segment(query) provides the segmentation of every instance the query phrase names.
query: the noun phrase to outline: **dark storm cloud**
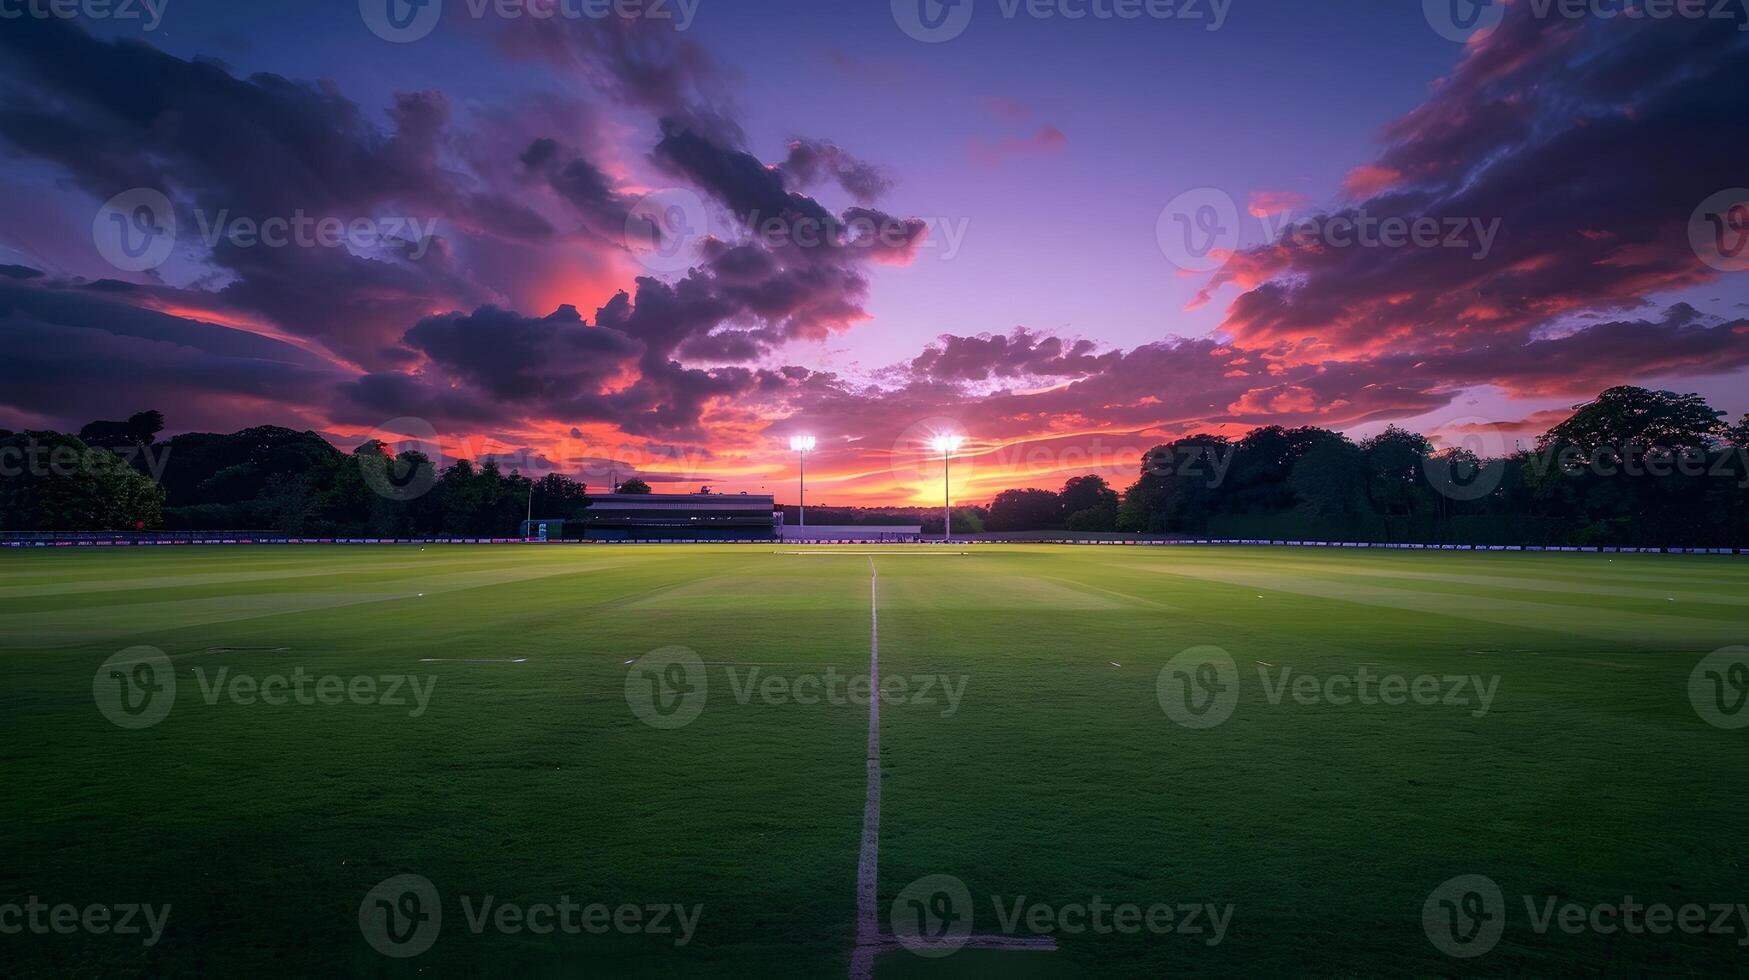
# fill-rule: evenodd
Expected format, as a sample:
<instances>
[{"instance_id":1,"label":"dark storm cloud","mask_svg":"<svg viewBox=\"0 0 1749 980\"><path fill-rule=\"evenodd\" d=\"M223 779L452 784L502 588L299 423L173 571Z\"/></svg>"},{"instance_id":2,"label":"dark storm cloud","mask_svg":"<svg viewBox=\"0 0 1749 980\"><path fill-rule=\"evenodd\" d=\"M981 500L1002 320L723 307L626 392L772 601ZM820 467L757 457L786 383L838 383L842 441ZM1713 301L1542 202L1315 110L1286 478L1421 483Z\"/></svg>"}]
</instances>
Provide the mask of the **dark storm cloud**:
<instances>
[{"instance_id":1,"label":"dark storm cloud","mask_svg":"<svg viewBox=\"0 0 1749 980\"><path fill-rule=\"evenodd\" d=\"M1017 327L1008 335L942 336L910 362L910 369L919 375L948 380L982 381L991 378L1040 378L1079 377L1097 373L1121 357L1117 352L1095 356L1096 344L1087 340L1065 341L1058 337L1038 334L1023 327Z\"/></svg>"},{"instance_id":2,"label":"dark storm cloud","mask_svg":"<svg viewBox=\"0 0 1749 980\"><path fill-rule=\"evenodd\" d=\"M1454 218L1499 223L1492 249L1338 247L1285 234L1270 245L1241 252L1213 279L1209 290L1230 282L1247 289L1230 307L1223 329L1241 343L1262 344L1315 339L1338 352L1513 344L1539 325L1580 310L1633 310L1653 294L1704 282L1715 274L1697 260L1687 240L1691 212L1711 194L1744 182L1740 149L1749 142L1749 37L1730 21L1536 18L1525 4L1511 4L1501 28L1467 48L1465 58L1424 104L1386 128L1384 151L1350 180L1360 197L1337 216Z\"/></svg>"},{"instance_id":3,"label":"dark storm cloud","mask_svg":"<svg viewBox=\"0 0 1749 980\"><path fill-rule=\"evenodd\" d=\"M439 241L389 243L372 255L357 255L345 248L247 246L220 232L233 217L254 221L335 218L347 223L388 213L432 227L439 217L459 226L510 235L540 235L544 227L539 218L493 194L478 195L440 162L450 122L449 100L435 92L401 93L388 113L392 126L385 131L330 85L312 85L265 73L240 80L210 60L180 60L140 42L101 42L62 20L24 19L10 22L0 38L6 57L0 72L0 139L22 154L54 162L99 201L136 186L162 190L178 203L179 233L185 245L202 237L211 245L206 258L223 271L225 301L257 311L293 333L320 339L332 349L365 362L408 323L439 305L474 304L494 295L451 261Z\"/></svg>"},{"instance_id":4,"label":"dark storm cloud","mask_svg":"<svg viewBox=\"0 0 1749 980\"><path fill-rule=\"evenodd\" d=\"M258 414L288 399L316 399L344 379L347 373L330 362L290 344L245 331L141 308L124 302L125 292L33 280L28 283L0 279L0 341L8 352L0 361L0 405L37 415L76 420L123 415L152 406L189 424L223 425L236 423L240 410Z\"/></svg>"},{"instance_id":5,"label":"dark storm cloud","mask_svg":"<svg viewBox=\"0 0 1749 980\"><path fill-rule=\"evenodd\" d=\"M790 141L785 159L771 166L745 148L746 138L726 97L729 74L696 44L659 25L616 17L592 22L530 21L509 25L499 41L502 50L576 73L620 102L657 114L659 137L650 157L658 166L729 210L735 221L734 241L708 239L701 244L701 263L670 287L654 279L637 281L635 331L663 362L673 356L710 362L745 362L759 359L789 340L819 340L864 318L868 283L862 264L908 262L925 236L924 223L865 207L892 186L885 174L835 143L803 137ZM604 225L623 219L627 206L593 167L568 168L565 148L549 140L530 144L521 161L531 171L542 175L584 214L594 213ZM838 216L801 190L830 180L863 205ZM603 312L610 322L620 311L612 304Z\"/></svg>"},{"instance_id":6,"label":"dark storm cloud","mask_svg":"<svg viewBox=\"0 0 1749 980\"><path fill-rule=\"evenodd\" d=\"M414 195L422 198L448 193L437 167L438 141L449 111L440 93L403 94L390 114L397 128L385 134L330 86L316 86L265 73L239 80L214 61L178 59L138 41L102 42L62 20L26 18L9 22L0 44L7 52L5 103L0 115L0 135L21 149L64 165L86 187L102 198L134 186L185 187L195 194L218 194L218 203L239 211L283 215L298 207L325 211Z\"/></svg>"},{"instance_id":7,"label":"dark storm cloud","mask_svg":"<svg viewBox=\"0 0 1749 980\"><path fill-rule=\"evenodd\" d=\"M822 140L797 138L789 143L787 157L778 167L797 187L808 188L826 180L833 181L860 203L869 204L883 196L893 187L893 181L872 164L857 158L836 144Z\"/></svg>"},{"instance_id":8,"label":"dark storm cloud","mask_svg":"<svg viewBox=\"0 0 1749 980\"><path fill-rule=\"evenodd\" d=\"M1513 346L1489 345L1443 352L1415 361L1414 368L1436 377L1484 379L1518 396L1533 397L1554 393L1588 396L1609 385L1675 375L1692 376L1727 373L1749 367L1749 320L1719 321L1701 316L1685 304L1676 304L1658 320L1615 320L1594 324L1568 333Z\"/></svg>"},{"instance_id":9,"label":"dark storm cloud","mask_svg":"<svg viewBox=\"0 0 1749 980\"><path fill-rule=\"evenodd\" d=\"M746 359L766 349L771 338L734 330L712 333L733 310L714 292L709 277L698 272L672 284L653 278L639 278L635 294L620 293L597 311L593 326L568 305L545 317L533 318L494 307L428 317L405 332L401 347L418 362L412 372L374 372L344 386L346 422L366 422L394 415L415 415L443 425L470 426L508 419L611 423L627 434L676 438L703 438L705 417L718 400L736 400L746 409L782 395L792 377L780 372L729 366L706 369L688 366L675 359L680 351L696 346L702 359Z\"/></svg>"},{"instance_id":10,"label":"dark storm cloud","mask_svg":"<svg viewBox=\"0 0 1749 980\"><path fill-rule=\"evenodd\" d=\"M709 241L704 249L705 263L693 276L708 276L713 291L725 305L726 315L756 319L770 327L763 333L770 345L789 339L823 340L832 330L842 329L868 316L861 306L868 292L868 280L857 270L833 263L786 263L772 253L752 244L732 245Z\"/></svg>"},{"instance_id":11,"label":"dark storm cloud","mask_svg":"<svg viewBox=\"0 0 1749 980\"><path fill-rule=\"evenodd\" d=\"M723 144L680 119L670 117L661 121L662 137L652 154L657 163L709 193L728 208L743 228L773 249L807 261L853 264L867 260L897 262L908 261L924 238L925 224L918 219L900 219L874 208L852 207L839 217L811 197L788 188L785 169L769 166L749 152Z\"/></svg>"},{"instance_id":12,"label":"dark storm cloud","mask_svg":"<svg viewBox=\"0 0 1749 980\"><path fill-rule=\"evenodd\" d=\"M576 393L600 390L642 347L618 330L587 328L575 307L565 306L545 318L531 319L494 307L483 307L470 314L453 313L426 318L407 332L405 342L455 377L465 379L496 400L510 402L571 397Z\"/></svg>"},{"instance_id":13,"label":"dark storm cloud","mask_svg":"<svg viewBox=\"0 0 1749 980\"><path fill-rule=\"evenodd\" d=\"M832 220L831 213L811 198L787 190L783 173L766 165L751 153L721 145L708 134L700 132L685 119L669 117L661 120L661 138L654 150L654 158L672 173L686 178L718 199L744 222L791 216L829 224Z\"/></svg>"},{"instance_id":14,"label":"dark storm cloud","mask_svg":"<svg viewBox=\"0 0 1749 980\"><path fill-rule=\"evenodd\" d=\"M528 173L545 182L553 192L570 205L593 231L610 240L616 240L625 233L631 202L619 193L614 182L593 163L552 138L543 137L532 141L518 159Z\"/></svg>"},{"instance_id":15,"label":"dark storm cloud","mask_svg":"<svg viewBox=\"0 0 1749 980\"><path fill-rule=\"evenodd\" d=\"M523 18L507 21L498 37L498 49L512 58L541 62L572 76L619 103L662 117L673 117L725 144L739 145L746 142L735 105L727 95L736 77L705 50L666 24L650 18L608 17L584 21L560 18Z\"/></svg>"},{"instance_id":16,"label":"dark storm cloud","mask_svg":"<svg viewBox=\"0 0 1749 980\"><path fill-rule=\"evenodd\" d=\"M860 206L839 217L785 183L833 180L859 199L872 198L887 186L878 171L830 143L797 139L789 154L790 177L745 151L731 108L705 91L723 77L701 50L678 38L614 20L577 28L511 27L505 45L561 64L581 52L589 79L619 101L665 115L656 159L741 215L807 223L823 240L706 242L700 266L671 283L646 278L599 311L600 330L507 312L506 296L539 292L529 270L564 276L560 258L584 275L606 276L632 204L587 151L531 128L555 124L592 139L589 112L551 97L485 121L490 139L470 139L444 93L400 93L382 126L335 88L263 73L239 79L217 61L178 59L140 42L102 42L61 21L20 21L0 37L9 59L0 76L0 141L28 156L56 163L98 201L131 187L158 187L177 202L183 247L214 270L194 287L111 284L118 298L272 325L288 335L312 339L365 372L348 389L347 404L376 412L415 407L453 419L547 410L659 430L695 428L711 400L773 390L769 377L747 368L689 368L684 359L725 364L754 362L792 339L821 339L866 317L866 262L905 262L923 236L923 225ZM441 223L441 233L359 254L347 248L253 247L223 235L193 239L231 216L258 220L299 214L347 219L393 213ZM626 363L610 398L599 394L606 378L593 367ZM567 256L555 251L561 241L578 247Z\"/></svg>"}]
</instances>

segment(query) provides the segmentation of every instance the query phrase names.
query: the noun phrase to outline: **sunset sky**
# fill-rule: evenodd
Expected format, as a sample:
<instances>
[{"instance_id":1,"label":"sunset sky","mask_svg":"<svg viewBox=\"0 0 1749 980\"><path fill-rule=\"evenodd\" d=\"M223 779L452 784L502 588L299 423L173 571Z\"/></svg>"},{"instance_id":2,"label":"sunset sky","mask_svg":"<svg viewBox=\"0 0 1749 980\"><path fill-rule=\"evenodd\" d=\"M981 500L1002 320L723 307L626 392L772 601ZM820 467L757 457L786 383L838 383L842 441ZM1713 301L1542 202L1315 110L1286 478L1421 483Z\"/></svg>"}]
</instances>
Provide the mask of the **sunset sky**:
<instances>
[{"instance_id":1,"label":"sunset sky","mask_svg":"<svg viewBox=\"0 0 1749 980\"><path fill-rule=\"evenodd\" d=\"M1093 471L1127 485L1147 448L1186 432L1316 423L1364 436L1394 422L1483 450L1509 451L1609 384L1699 391L1735 419L1749 408L1749 264L1706 249L1707 206L1749 182L1749 33L1724 20L1536 16L1525 2L1465 42L1421 2L1351 5L1202 0L1170 18L1040 18L996 0L964 0L948 38L919 39L918 0L670 0L635 17L582 17L583 0L502 0L279 2L168 0L158 23L112 18L0 20L0 331L0 428L59 428L158 408L172 433L272 424L315 430L347 450L369 436L602 484L637 473L662 489L794 493L793 433L819 437L808 466L810 503L937 503L940 471L923 442L942 430L969 437L953 491L964 503ZM1421 219L1438 240L1396 245L1340 240L1334 228ZM343 221L347 240L268 243L248 232L276 220ZM809 238L836 219L846 236Z\"/></svg>"}]
</instances>

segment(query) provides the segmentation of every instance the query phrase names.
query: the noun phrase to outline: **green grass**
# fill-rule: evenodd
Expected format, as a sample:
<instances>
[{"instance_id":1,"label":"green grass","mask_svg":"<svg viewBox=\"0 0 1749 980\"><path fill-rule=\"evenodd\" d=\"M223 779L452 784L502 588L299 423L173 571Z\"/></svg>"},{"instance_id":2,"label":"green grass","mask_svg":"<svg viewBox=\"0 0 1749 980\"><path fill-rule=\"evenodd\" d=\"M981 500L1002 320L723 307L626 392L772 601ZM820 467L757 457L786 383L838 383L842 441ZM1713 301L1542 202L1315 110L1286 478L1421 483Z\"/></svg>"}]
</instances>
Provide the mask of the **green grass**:
<instances>
[{"instance_id":1,"label":"green grass","mask_svg":"<svg viewBox=\"0 0 1749 980\"><path fill-rule=\"evenodd\" d=\"M0 553L1 902L171 904L169 924L157 946L118 936L0 936L0 975L561 976L844 976L853 942L868 711L859 704L738 703L726 664L784 678L867 672L870 564L878 569L882 674L964 683L961 702L883 705L880 915L913 879L947 873L966 883L979 934L998 929L992 902L1233 905L1225 941L1178 935L1064 934L1055 953L965 950L940 960L883 952L877 977L1458 974L1736 974L1746 960L1737 935L1598 936L1533 931L1521 898L1680 904L1749 902L1749 732L1707 725L1688 701L1688 677L1703 654L1749 640L1749 558L1012 545L976 547L968 557L924 557L912 549L791 557L770 546L197 548ZM703 906L690 944L641 933L569 936L469 932L460 900ZM1271 703L1257 661L1300 674L1476 675L1499 680L1491 706ZM415 675L433 686L428 706L207 704L198 681L231 674ZM1507 899L1505 937L1483 958L1451 960L1427 940L1420 909L1435 885L1466 872L1494 878ZM365 944L358 905L377 882L404 872L426 876L443 895L444 928L429 953L392 961ZM173 661L179 690L167 719L141 731L111 725L93 702L93 675L108 656L144 643ZM708 696L695 722L669 731L643 724L627 705L625 662L676 644L707 662ZM1179 727L1162 711L1155 680L1174 654L1204 644L1227 650L1240 671L1233 717L1207 731Z\"/></svg>"}]
</instances>

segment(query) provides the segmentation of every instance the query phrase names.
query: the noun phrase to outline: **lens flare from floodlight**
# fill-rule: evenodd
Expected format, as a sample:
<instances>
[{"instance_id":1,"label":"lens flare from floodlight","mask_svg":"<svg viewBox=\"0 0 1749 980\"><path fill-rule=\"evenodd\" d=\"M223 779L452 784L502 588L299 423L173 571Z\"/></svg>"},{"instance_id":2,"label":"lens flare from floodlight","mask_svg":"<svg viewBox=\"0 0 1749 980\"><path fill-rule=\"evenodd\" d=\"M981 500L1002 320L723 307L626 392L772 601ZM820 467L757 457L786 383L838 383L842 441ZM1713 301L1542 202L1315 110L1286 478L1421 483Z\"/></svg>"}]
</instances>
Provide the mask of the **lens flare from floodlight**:
<instances>
[{"instance_id":1,"label":"lens flare from floodlight","mask_svg":"<svg viewBox=\"0 0 1749 980\"><path fill-rule=\"evenodd\" d=\"M814 450L817 442L816 437L812 436L794 436L790 438L789 443L791 450L806 453Z\"/></svg>"},{"instance_id":2,"label":"lens flare from floodlight","mask_svg":"<svg viewBox=\"0 0 1749 980\"><path fill-rule=\"evenodd\" d=\"M945 453L954 451L960 448L965 441L965 436L944 434L933 437L930 444L935 451Z\"/></svg>"}]
</instances>

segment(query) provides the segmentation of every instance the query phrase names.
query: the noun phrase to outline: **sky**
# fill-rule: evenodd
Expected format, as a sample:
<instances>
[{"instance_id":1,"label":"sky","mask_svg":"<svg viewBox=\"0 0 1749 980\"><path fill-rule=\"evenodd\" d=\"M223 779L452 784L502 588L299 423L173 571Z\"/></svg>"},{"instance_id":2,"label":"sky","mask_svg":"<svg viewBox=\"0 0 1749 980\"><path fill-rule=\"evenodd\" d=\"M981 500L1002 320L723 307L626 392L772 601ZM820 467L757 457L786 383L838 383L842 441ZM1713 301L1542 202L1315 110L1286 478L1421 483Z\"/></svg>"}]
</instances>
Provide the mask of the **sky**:
<instances>
[{"instance_id":1,"label":"sky","mask_svg":"<svg viewBox=\"0 0 1749 980\"><path fill-rule=\"evenodd\" d=\"M0 332L0 428L68 428L156 408L172 433L272 424L316 431L347 450L368 439L603 485L636 474L662 489L795 493L794 434L818 438L807 468L811 503L939 503L942 462L926 446L937 433L966 437L951 470L956 503L1092 472L1127 486L1148 447L1194 431L1237 435L1257 425L1323 425L1361 437L1396 423L1484 453L1511 451L1611 384L1699 391L1734 420L1749 410L1749 16L1740 5L1685 5L1625 15L1619 1L1325 5L1256 0L383 0L233 3L207 0L16 0L0 10Z\"/></svg>"}]
</instances>

